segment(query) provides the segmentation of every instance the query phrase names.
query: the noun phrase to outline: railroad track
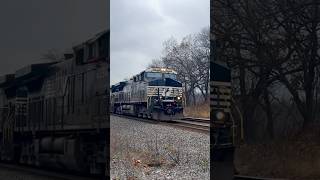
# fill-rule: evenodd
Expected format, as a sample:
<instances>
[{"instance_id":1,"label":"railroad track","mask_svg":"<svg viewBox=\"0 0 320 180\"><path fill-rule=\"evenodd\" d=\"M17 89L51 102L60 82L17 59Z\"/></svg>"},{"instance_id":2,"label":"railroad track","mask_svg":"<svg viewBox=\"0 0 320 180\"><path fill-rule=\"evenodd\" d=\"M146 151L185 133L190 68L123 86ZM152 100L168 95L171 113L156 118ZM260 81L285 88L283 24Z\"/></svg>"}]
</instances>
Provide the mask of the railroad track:
<instances>
[{"instance_id":1,"label":"railroad track","mask_svg":"<svg viewBox=\"0 0 320 180\"><path fill-rule=\"evenodd\" d=\"M64 173L54 171L50 171L42 169L36 169L32 167L19 165L8 164L0 163L0 168L22 172L38 176L43 177L56 178L59 180L103 180L108 178L89 177L85 177L78 175L72 175ZM247 176L235 175L234 178L234 180L284 180L286 179L281 179L265 178L259 177Z\"/></svg>"},{"instance_id":2,"label":"railroad track","mask_svg":"<svg viewBox=\"0 0 320 180\"><path fill-rule=\"evenodd\" d=\"M185 117L180 120L183 120L194 122L197 122L210 123L210 119L208 118L199 118L189 117Z\"/></svg>"},{"instance_id":3,"label":"railroad track","mask_svg":"<svg viewBox=\"0 0 320 180\"><path fill-rule=\"evenodd\" d=\"M186 129L193 130L205 133L210 133L210 119L200 118L186 117L178 120L174 120L169 122L161 122L149 119L145 119L132 116L128 116L115 114L111 114L114 116L122 117L124 118L136 120L145 122L150 123L158 123L163 125L179 127L180 128ZM257 177L249 176L235 175L234 178L234 180L286 180L284 179L279 179L269 178Z\"/></svg>"},{"instance_id":4,"label":"railroad track","mask_svg":"<svg viewBox=\"0 0 320 180\"><path fill-rule=\"evenodd\" d=\"M167 124L170 124L174 126L184 128L201 132L205 133L209 133L210 131L210 121L209 119L197 118L187 117L179 120L174 120Z\"/></svg>"},{"instance_id":5,"label":"railroad track","mask_svg":"<svg viewBox=\"0 0 320 180\"><path fill-rule=\"evenodd\" d=\"M131 119L144 122L158 124L182 128L182 129L186 129L203 133L209 133L210 131L210 121L209 119L199 118L187 117L180 119L169 121L159 121L148 119L140 118L133 116L122 115L116 114L111 114L114 116L122 117L124 118Z\"/></svg>"},{"instance_id":6,"label":"railroad track","mask_svg":"<svg viewBox=\"0 0 320 180\"><path fill-rule=\"evenodd\" d=\"M112 113L111 115L114 116L121 117L123 118L135 120L144 122L156 124L160 122L151 119L147 119L141 118L134 116L125 115L115 114Z\"/></svg>"},{"instance_id":7,"label":"railroad track","mask_svg":"<svg viewBox=\"0 0 320 180\"><path fill-rule=\"evenodd\" d=\"M234 180L287 180L285 179L273 178L269 178L257 177L249 176L235 175L234 178Z\"/></svg>"},{"instance_id":8,"label":"railroad track","mask_svg":"<svg viewBox=\"0 0 320 180\"><path fill-rule=\"evenodd\" d=\"M81 174L76 175L70 174L70 173L52 170L50 170L39 168L29 166L14 164L10 164L0 163L0 168L21 172L37 176L42 177L56 178L58 180L104 180L108 178L104 177L94 177L87 175L79 175Z\"/></svg>"}]
</instances>

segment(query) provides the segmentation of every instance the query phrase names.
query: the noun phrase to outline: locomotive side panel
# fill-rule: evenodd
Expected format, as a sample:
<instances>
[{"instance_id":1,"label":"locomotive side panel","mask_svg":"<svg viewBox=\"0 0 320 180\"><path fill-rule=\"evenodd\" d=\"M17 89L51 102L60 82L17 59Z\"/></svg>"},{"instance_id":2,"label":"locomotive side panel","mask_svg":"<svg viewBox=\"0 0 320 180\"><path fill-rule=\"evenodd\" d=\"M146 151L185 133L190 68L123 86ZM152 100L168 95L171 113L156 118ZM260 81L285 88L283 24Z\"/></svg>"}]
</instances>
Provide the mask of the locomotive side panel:
<instances>
[{"instance_id":1,"label":"locomotive side panel","mask_svg":"<svg viewBox=\"0 0 320 180\"><path fill-rule=\"evenodd\" d=\"M105 93L106 89L106 79L105 75L106 75L105 71L107 66L105 62L100 63L91 65L86 67L85 71L80 71L75 77L75 88L73 88L74 92L69 92L75 94L75 99L74 107L75 111L70 113L69 117L73 118L67 118L67 124L88 125L86 126L94 127L97 120L100 119L99 121L106 121L106 103L103 101L106 101L106 97Z\"/></svg>"},{"instance_id":2,"label":"locomotive side panel","mask_svg":"<svg viewBox=\"0 0 320 180\"><path fill-rule=\"evenodd\" d=\"M13 161L25 164L29 164L39 166L46 166L93 173L94 174L104 174L106 164L107 122L106 94L108 79L109 68L107 63L109 59L107 44L109 36L109 32L102 32L92 39L84 43L79 46L82 53L77 52L77 48L74 49L74 58L69 55L67 59L53 63L31 65L17 71L14 78L11 82L0 83L1 94L0 95L1 114L0 121L2 132L0 142L0 156L1 160Z\"/></svg>"}]
</instances>

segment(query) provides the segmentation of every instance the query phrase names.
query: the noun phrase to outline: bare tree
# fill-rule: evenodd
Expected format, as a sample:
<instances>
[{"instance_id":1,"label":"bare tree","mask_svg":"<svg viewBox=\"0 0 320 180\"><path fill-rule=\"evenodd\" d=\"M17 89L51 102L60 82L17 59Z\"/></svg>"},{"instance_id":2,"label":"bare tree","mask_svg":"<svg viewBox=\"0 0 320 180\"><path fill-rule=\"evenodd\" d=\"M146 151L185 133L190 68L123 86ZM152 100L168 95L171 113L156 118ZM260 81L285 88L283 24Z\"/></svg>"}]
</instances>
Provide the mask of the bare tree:
<instances>
[{"instance_id":1,"label":"bare tree","mask_svg":"<svg viewBox=\"0 0 320 180\"><path fill-rule=\"evenodd\" d=\"M63 53L62 53L56 49L52 49L48 50L45 54L42 55L42 59L45 60L52 62L60 61L64 59L64 57Z\"/></svg>"},{"instance_id":2,"label":"bare tree","mask_svg":"<svg viewBox=\"0 0 320 180\"><path fill-rule=\"evenodd\" d=\"M277 80L273 74L273 68L276 63L278 52L277 44L272 39L277 32L276 25L272 20L270 13L273 13L272 9L268 3L270 1L254 1L228 0L227 1L217 0L214 5L216 10L216 15L214 15L214 27L213 36L221 51L215 51L212 53L218 53L219 60L225 61L231 66L233 73L235 91L238 95L245 121L245 133L246 137L254 137L255 121L254 117L255 111L259 104L264 104L268 122L270 136L273 137L273 129L272 114L269 101L269 95L270 91L268 91L269 86Z\"/></svg>"},{"instance_id":3,"label":"bare tree","mask_svg":"<svg viewBox=\"0 0 320 180\"><path fill-rule=\"evenodd\" d=\"M209 86L210 70L209 65L210 67L210 35L209 28L204 28L200 33L196 34L194 42L194 60L195 60L197 64L197 68L199 69L199 81L196 87L199 89L202 94L205 101L207 101L209 96Z\"/></svg>"},{"instance_id":4,"label":"bare tree","mask_svg":"<svg viewBox=\"0 0 320 180\"><path fill-rule=\"evenodd\" d=\"M282 34L286 45L285 50L292 53L287 55L288 60L281 64L282 66L278 67L277 71L280 77L280 81L285 85L292 95L295 103L304 120L303 123L303 128L306 128L315 118L315 100L317 92L316 91L316 79L319 74L318 68L320 63L319 58L319 46L320 24L320 19L319 2L314 0L300 1L292 0L294 1L287 1L277 4L279 8L279 13L276 20L282 30ZM285 73L289 71L290 73Z\"/></svg>"},{"instance_id":5,"label":"bare tree","mask_svg":"<svg viewBox=\"0 0 320 180\"><path fill-rule=\"evenodd\" d=\"M164 67L165 66L162 60L160 59L153 59L152 61L148 66L148 68L157 67Z\"/></svg>"},{"instance_id":6,"label":"bare tree","mask_svg":"<svg viewBox=\"0 0 320 180\"><path fill-rule=\"evenodd\" d=\"M189 35L183 38L181 42L179 42L175 39L171 38L164 42L163 57L162 55L161 60L164 66L174 68L178 73L178 78L183 84L185 90L186 98L186 103L189 104L193 102L194 106L197 101L196 95L200 92L202 95L204 100L208 100L209 90L209 69L210 47L209 32L209 28L204 28L200 33L193 35Z\"/></svg>"},{"instance_id":7,"label":"bare tree","mask_svg":"<svg viewBox=\"0 0 320 180\"><path fill-rule=\"evenodd\" d=\"M274 115L272 107L272 101L274 90L273 86L279 82L287 88L291 95L299 111L303 118L303 127L306 127L314 118L316 91L315 81L318 73L319 57L319 3L311 0L307 1L285 0L286 1L266 0L247 1L235 0L218 0L214 2L214 26L212 34L221 51L213 51L218 54L219 60L226 61L232 67L235 91L239 98L244 115L245 123L245 133L247 137L254 137L253 131L255 127L254 113L259 104L265 112L267 118L267 128L271 138L274 134Z\"/></svg>"},{"instance_id":8,"label":"bare tree","mask_svg":"<svg viewBox=\"0 0 320 180\"><path fill-rule=\"evenodd\" d=\"M180 44L175 41L176 40L171 39L165 42L165 46L164 55L162 59L164 63L167 67L171 67L178 71L178 78L183 84L185 89L186 97L187 104L190 104L190 97L193 97L193 101L195 104L195 92L194 92L196 85L197 80L196 73L194 70L195 64L192 58L192 50L191 35L186 37L185 37Z\"/></svg>"}]
</instances>

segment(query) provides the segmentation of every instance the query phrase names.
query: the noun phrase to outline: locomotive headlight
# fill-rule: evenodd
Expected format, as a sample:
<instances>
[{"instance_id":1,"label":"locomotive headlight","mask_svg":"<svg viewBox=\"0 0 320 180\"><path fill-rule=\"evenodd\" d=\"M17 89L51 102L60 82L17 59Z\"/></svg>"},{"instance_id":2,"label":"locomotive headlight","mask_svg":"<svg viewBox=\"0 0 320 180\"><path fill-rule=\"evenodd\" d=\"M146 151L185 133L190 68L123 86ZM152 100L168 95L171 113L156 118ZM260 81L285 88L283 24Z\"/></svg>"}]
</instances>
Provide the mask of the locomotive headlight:
<instances>
[{"instance_id":1,"label":"locomotive headlight","mask_svg":"<svg viewBox=\"0 0 320 180\"><path fill-rule=\"evenodd\" d=\"M215 116L217 120L224 120L225 118L225 113L221 111L217 111L219 112L216 112Z\"/></svg>"}]
</instances>

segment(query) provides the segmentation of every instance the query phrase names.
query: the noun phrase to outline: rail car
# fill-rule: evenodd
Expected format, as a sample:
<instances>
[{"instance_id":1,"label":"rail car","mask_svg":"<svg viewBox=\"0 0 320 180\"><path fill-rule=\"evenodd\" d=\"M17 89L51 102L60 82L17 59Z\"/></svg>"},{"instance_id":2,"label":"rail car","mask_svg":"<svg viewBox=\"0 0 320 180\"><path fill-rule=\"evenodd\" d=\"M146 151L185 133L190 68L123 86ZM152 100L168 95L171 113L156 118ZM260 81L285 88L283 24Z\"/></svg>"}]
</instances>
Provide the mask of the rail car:
<instances>
[{"instance_id":1,"label":"rail car","mask_svg":"<svg viewBox=\"0 0 320 180\"><path fill-rule=\"evenodd\" d=\"M73 47L73 53L65 54L65 59L57 62L44 63L38 64L32 64L18 70L12 74L5 75L0 78L0 156L2 161L8 161L36 166L63 169L91 174L104 175L106 173L107 146L108 118L109 80L109 31L103 31L87 41Z\"/></svg>"},{"instance_id":2,"label":"rail car","mask_svg":"<svg viewBox=\"0 0 320 180\"><path fill-rule=\"evenodd\" d=\"M163 68L158 67L154 68L150 68L134 76L129 80L120 82L112 86L111 87L111 111L116 114L121 114L137 116L142 118L146 118L166 121L174 119L180 119L183 115L183 92L182 85L177 79L177 72L172 69L168 68Z\"/></svg>"}]
</instances>

